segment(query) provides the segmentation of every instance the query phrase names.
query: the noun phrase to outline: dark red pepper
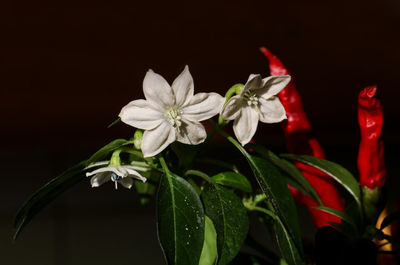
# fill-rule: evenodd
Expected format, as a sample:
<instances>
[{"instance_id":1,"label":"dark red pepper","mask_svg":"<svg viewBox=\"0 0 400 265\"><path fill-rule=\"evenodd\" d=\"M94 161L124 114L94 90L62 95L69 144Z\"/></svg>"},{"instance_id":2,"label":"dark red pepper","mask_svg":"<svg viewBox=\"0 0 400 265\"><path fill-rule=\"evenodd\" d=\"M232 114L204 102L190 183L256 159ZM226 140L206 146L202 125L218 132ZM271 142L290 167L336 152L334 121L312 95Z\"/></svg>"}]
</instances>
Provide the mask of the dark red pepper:
<instances>
[{"instance_id":1,"label":"dark red pepper","mask_svg":"<svg viewBox=\"0 0 400 265\"><path fill-rule=\"evenodd\" d=\"M358 118L361 134L361 139L357 161L360 180L360 184L362 188L367 187L372 190L376 188L381 188L385 184L386 176L386 170L384 160L384 149L383 140L381 139L381 135L383 124L383 109L380 100L376 96L377 87L375 86L365 87L359 94L358 99Z\"/></svg>"},{"instance_id":2,"label":"dark red pepper","mask_svg":"<svg viewBox=\"0 0 400 265\"><path fill-rule=\"evenodd\" d=\"M312 135L311 126L303 109L300 96L293 82L293 77L291 81L278 95L286 111L287 117L287 121L283 123L283 127L286 140L286 144L289 151L296 154L310 155L324 159L325 155L317 139ZM297 162L296 165L314 188L319 195L325 206L333 208L342 211L344 210L344 204L335 185L334 180L330 177L316 168ZM293 187L289 187L295 199L301 203L305 204L309 209L315 225L318 228L327 225L327 222L340 222L340 218L312 208L319 204ZM290 75L290 73L277 57L264 47L259 48L269 61L270 71L270 75Z\"/></svg>"}]
</instances>

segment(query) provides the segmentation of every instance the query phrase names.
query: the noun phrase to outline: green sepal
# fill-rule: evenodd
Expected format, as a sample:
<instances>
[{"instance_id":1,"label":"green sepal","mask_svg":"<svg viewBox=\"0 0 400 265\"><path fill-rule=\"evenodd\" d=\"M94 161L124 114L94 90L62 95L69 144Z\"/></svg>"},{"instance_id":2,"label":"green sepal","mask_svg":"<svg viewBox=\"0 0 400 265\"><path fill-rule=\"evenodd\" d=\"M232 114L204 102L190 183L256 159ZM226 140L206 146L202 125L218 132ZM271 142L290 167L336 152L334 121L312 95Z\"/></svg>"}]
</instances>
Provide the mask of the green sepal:
<instances>
[{"instance_id":1,"label":"green sepal","mask_svg":"<svg viewBox=\"0 0 400 265\"><path fill-rule=\"evenodd\" d=\"M381 190L378 186L374 189L370 189L369 187L365 186L366 187L362 187L362 194L364 211L366 218L369 223L375 223L377 218L379 214L378 209L378 205L381 199Z\"/></svg>"}]
</instances>

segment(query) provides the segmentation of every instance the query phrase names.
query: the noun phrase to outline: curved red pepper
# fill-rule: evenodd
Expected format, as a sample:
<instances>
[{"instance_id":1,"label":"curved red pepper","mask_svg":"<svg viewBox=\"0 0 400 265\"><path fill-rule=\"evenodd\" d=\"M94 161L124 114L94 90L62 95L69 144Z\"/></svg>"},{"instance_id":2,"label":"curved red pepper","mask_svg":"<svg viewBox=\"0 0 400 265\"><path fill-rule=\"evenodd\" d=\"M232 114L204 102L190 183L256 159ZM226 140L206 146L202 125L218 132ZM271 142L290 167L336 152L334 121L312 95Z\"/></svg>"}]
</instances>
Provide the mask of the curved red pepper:
<instances>
[{"instance_id":1,"label":"curved red pepper","mask_svg":"<svg viewBox=\"0 0 400 265\"><path fill-rule=\"evenodd\" d=\"M384 160L384 149L383 140L381 139L381 135L383 124L383 109L380 100L376 96L377 87L375 86L365 87L359 94L358 99L358 121L360 126L361 138L357 162L359 172L361 188L366 186L371 189L380 188L384 185L386 178L386 170Z\"/></svg>"},{"instance_id":2,"label":"curved red pepper","mask_svg":"<svg viewBox=\"0 0 400 265\"><path fill-rule=\"evenodd\" d=\"M292 79L290 83L278 95L286 111L287 117L287 121L283 123L283 127L286 140L286 144L289 151L296 154L301 154L310 155L324 159L325 155L319 143L316 138L312 136L311 126L303 109L301 99ZM317 192L325 206L344 211L344 204L332 178L315 168L301 163L294 163L300 170ZM293 187L289 187L292 194L297 201L306 205L309 209L315 225L317 228L329 224L326 222L340 222L340 218L313 208L319 204ZM264 47L260 47L260 51L266 56L269 61L271 75L290 75L290 73L277 57Z\"/></svg>"}]
</instances>

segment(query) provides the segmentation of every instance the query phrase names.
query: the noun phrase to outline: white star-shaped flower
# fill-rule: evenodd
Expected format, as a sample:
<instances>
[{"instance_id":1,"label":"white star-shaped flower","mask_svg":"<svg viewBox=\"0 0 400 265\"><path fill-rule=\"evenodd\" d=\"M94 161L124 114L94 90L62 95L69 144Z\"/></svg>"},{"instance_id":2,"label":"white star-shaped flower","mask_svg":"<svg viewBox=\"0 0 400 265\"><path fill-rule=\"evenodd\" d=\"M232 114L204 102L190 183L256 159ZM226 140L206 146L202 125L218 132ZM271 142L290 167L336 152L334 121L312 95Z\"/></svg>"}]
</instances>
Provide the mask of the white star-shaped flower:
<instances>
[{"instance_id":1,"label":"white star-shaped flower","mask_svg":"<svg viewBox=\"0 0 400 265\"><path fill-rule=\"evenodd\" d=\"M194 145L202 143L206 138L206 132L204 126L199 122L210 118L219 113L224 103L225 99L217 93L199 93L194 95L194 87L192 78L187 65L182 73L175 79L171 87L168 83L161 75L155 73L151 70L148 71L143 82L143 90L146 100L142 99L131 101L127 106L123 107L119 116L123 122L134 127L145 130L143 135L141 147L144 157L154 156L161 152L172 142L177 141L187 144Z\"/></svg>"},{"instance_id":2,"label":"white star-shaped flower","mask_svg":"<svg viewBox=\"0 0 400 265\"><path fill-rule=\"evenodd\" d=\"M259 121L266 123L277 123L287 118L285 110L277 95L290 81L291 77L287 75L279 76L272 76L262 79L260 75L256 75L252 74L244 86L240 94L232 97L228 101L221 111L222 118L226 120L234 120L233 128L236 136L240 143L243 145L247 144L255 134L257 127Z\"/></svg>"},{"instance_id":3,"label":"white star-shaped flower","mask_svg":"<svg viewBox=\"0 0 400 265\"><path fill-rule=\"evenodd\" d=\"M87 172L86 175L87 177L92 176L91 181L91 187L98 187L106 182L112 180L115 184L115 189L117 189L119 183L124 187L130 189L133 184L133 177L144 182L148 180L135 170L135 167L127 165L122 165L118 166L111 166L100 168L91 172Z\"/></svg>"}]
</instances>

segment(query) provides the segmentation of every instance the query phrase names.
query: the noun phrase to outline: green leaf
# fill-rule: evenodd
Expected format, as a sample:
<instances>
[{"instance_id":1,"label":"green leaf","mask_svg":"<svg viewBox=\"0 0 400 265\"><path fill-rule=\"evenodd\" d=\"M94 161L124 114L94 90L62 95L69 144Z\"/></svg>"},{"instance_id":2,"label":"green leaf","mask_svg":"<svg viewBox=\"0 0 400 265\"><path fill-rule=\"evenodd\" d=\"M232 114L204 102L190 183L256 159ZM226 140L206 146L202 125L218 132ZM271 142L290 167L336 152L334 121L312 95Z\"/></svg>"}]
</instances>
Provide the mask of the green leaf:
<instances>
[{"instance_id":1,"label":"green leaf","mask_svg":"<svg viewBox=\"0 0 400 265\"><path fill-rule=\"evenodd\" d=\"M116 139L111 142L100 149L87 160L86 162L88 165L97 161L103 160L104 159L110 155L113 151L121 147L131 144L133 144L133 140L120 139Z\"/></svg>"},{"instance_id":2,"label":"green leaf","mask_svg":"<svg viewBox=\"0 0 400 265\"><path fill-rule=\"evenodd\" d=\"M312 207L314 208L322 211L333 215L338 217L344 221L351 225L352 225L355 229L356 225L352 217L351 217L344 212L340 211L339 210L328 207L322 206L315 206L317 207Z\"/></svg>"},{"instance_id":3,"label":"green leaf","mask_svg":"<svg viewBox=\"0 0 400 265\"><path fill-rule=\"evenodd\" d=\"M338 164L333 162L311 156L304 155L284 154L280 156L288 159L292 159L312 166L322 171L330 176L336 180L340 184L350 193L357 203L361 212L362 207L361 200L361 193L359 183L349 171Z\"/></svg>"},{"instance_id":4,"label":"green leaf","mask_svg":"<svg viewBox=\"0 0 400 265\"><path fill-rule=\"evenodd\" d=\"M117 119L112 122L112 123L107 126L107 128L111 128L112 127L121 121L121 119L119 116Z\"/></svg>"},{"instance_id":5,"label":"green leaf","mask_svg":"<svg viewBox=\"0 0 400 265\"><path fill-rule=\"evenodd\" d=\"M217 233L218 265L224 265L230 262L238 253L246 237L248 230L248 219L246 210L243 205L241 199L232 191L216 184L207 184L201 194L206 213L213 222Z\"/></svg>"},{"instance_id":6,"label":"green leaf","mask_svg":"<svg viewBox=\"0 0 400 265\"><path fill-rule=\"evenodd\" d=\"M280 219L297 247L299 252L302 253L302 247L300 231L298 220L297 211L294 201L287 186L283 176L279 170L269 162L257 157L250 156L252 168L258 182L261 188L266 195L272 206L275 212Z\"/></svg>"},{"instance_id":7,"label":"green leaf","mask_svg":"<svg viewBox=\"0 0 400 265\"><path fill-rule=\"evenodd\" d=\"M247 178L243 175L239 173L233 172L222 172L212 177L212 180L219 184L230 187L242 190L246 192L252 192L252 187L250 183Z\"/></svg>"},{"instance_id":8,"label":"green leaf","mask_svg":"<svg viewBox=\"0 0 400 265\"><path fill-rule=\"evenodd\" d=\"M159 159L162 161L165 172L165 176L161 178L157 195L157 224L159 241L168 264L179 265L198 265L203 246L205 225L204 216L204 211L199 197L191 185L184 179L168 171L164 160Z\"/></svg>"},{"instance_id":9,"label":"green leaf","mask_svg":"<svg viewBox=\"0 0 400 265\"><path fill-rule=\"evenodd\" d=\"M217 236L215 228L211 220L208 216L205 216L205 227L204 242L202 251L199 263L199 265L214 265L217 257L217 239L216 241Z\"/></svg>"},{"instance_id":10,"label":"green leaf","mask_svg":"<svg viewBox=\"0 0 400 265\"><path fill-rule=\"evenodd\" d=\"M279 249L285 261L289 264L299 265L303 265L304 263L298 248L292 238L292 237L284 224L279 217L277 218L276 219L275 228L274 230Z\"/></svg>"},{"instance_id":11,"label":"green leaf","mask_svg":"<svg viewBox=\"0 0 400 265\"><path fill-rule=\"evenodd\" d=\"M303 254L302 245L299 225L296 206L281 172L272 164L264 159L258 157L252 156L233 138L220 131L231 143L233 143L246 158L254 174L259 185L269 201L278 217L279 221L277 227L281 229L277 232L277 237L280 241L279 244L282 256L292 255L293 257L294 264L303 264L301 258L298 258ZM287 253L287 251L295 251L292 253Z\"/></svg>"},{"instance_id":12,"label":"green leaf","mask_svg":"<svg viewBox=\"0 0 400 265\"><path fill-rule=\"evenodd\" d=\"M285 160L280 158L271 151L263 146L252 144L248 147L252 148L263 157L272 163L280 169L289 175L295 183L290 183L307 195L312 198L321 205L323 204L318 194L309 182L299 170L291 163Z\"/></svg>"},{"instance_id":13,"label":"green leaf","mask_svg":"<svg viewBox=\"0 0 400 265\"><path fill-rule=\"evenodd\" d=\"M47 205L61 194L85 178L86 177L82 174L89 165L98 161L103 160L113 151L121 147L132 143L133 142L123 139L116 139L105 146L98 151L87 160L81 162L60 174L59 176L53 179L36 191L22 206L17 213L14 219L14 227L16 228L16 232L14 235L14 241L23 229L35 215L43 209Z\"/></svg>"},{"instance_id":14,"label":"green leaf","mask_svg":"<svg viewBox=\"0 0 400 265\"><path fill-rule=\"evenodd\" d=\"M385 217L381 224L380 229L381 230L395 222L400 220L400 211L395 211L397 212L394 212Z\"/></svg>"}]
</instances>

